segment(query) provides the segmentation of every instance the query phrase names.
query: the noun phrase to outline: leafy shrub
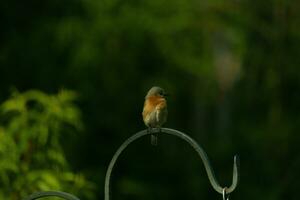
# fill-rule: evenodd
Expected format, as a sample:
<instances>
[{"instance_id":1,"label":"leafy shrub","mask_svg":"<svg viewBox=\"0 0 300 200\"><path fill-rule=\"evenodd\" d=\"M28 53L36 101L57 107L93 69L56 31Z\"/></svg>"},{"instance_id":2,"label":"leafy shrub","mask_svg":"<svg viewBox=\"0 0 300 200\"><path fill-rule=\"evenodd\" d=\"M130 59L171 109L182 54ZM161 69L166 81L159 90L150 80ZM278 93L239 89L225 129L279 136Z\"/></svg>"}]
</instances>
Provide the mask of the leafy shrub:
<instances>
[{"instance_id":1,"label":"leafy shrub","mask_svg":"<svg viewBox=\"0 0 300 200\"><path fill-rule=\"evenodd\" d=\"M16 92L7 100L1 104L0 109L0 194L0 199L21 199L30 194L37 191L56 190L60 190L73 193L76 195L92 198L93 184L85 179L83 175L73 173L69 167L63 151L61 142L65 132L78 131L82 130L82 123L80 117L80 111L74 103L76 96L75 92L65 90L61 91L56 95L49 95L36 90L33 90L23 93Z\"/></svg>"}]
</instances>

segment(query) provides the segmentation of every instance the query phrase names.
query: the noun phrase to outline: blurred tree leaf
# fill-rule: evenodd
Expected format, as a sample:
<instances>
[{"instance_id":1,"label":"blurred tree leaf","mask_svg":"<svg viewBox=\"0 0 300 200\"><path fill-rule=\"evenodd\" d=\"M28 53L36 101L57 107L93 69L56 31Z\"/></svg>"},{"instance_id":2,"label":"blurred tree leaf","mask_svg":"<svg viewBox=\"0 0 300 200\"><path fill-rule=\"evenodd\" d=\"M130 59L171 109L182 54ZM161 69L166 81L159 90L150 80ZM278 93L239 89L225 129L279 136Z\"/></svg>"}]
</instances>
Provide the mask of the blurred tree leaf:
<instances>
[{"instance_id":1,"label":"blurred tree leaf","mask_svg":"<svg viewBox=\"0 0 300 200\"><path fill-rule=\"evenodd\" d=\"M16 92L7 100L1 104L0 111L2 122L0 126L0 186L6 189L0 190L0 196L12 197L10 199L20 199L31 193L36 191L55 190L61 190L65 191L72 190L75 194L88 196L92 196L93 184L88 181L81 175L77 175L71 172L64 154L62 146L63 137L62 133L68 129L79 132L82 128L81 115L74 102L77 96L73 91L63 90L56 95L49 95L37 90L32 90L22 93ZM77 192L82 189L87 190L84 192Z\"/></svg>"}]
</instances>

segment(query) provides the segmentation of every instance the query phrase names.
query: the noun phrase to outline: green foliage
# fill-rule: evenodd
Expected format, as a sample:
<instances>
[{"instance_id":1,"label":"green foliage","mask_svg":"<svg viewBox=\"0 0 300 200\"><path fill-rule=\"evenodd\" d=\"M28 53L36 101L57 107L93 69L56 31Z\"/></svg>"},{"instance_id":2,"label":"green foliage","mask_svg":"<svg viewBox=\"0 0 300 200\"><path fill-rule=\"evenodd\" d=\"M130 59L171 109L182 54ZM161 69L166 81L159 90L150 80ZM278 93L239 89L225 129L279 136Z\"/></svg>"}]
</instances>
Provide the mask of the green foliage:
<instances>
[{"instance_id":1,"label":"green foliage","mask_svg":"<svg viewBox=\"0 0 300 200\"><path fill-rule=\"evenodd\" d=\"M10 99L1 104L0 110L1 114L0 137L0 197L6 197L0 199L20 199L36 191L58 190L69 191L78 195L91 196L91 190L94 186L80 174L73 173L70 169L63 150L63 146L66 141L67 135L63 133L67 130L77 132L82 129L80 113L77 107L74 103L76 96L74 92L63 90L56 95L48 95L36 90L32 90L24 93L15 92Z\"/></svg>"}]
</instances>

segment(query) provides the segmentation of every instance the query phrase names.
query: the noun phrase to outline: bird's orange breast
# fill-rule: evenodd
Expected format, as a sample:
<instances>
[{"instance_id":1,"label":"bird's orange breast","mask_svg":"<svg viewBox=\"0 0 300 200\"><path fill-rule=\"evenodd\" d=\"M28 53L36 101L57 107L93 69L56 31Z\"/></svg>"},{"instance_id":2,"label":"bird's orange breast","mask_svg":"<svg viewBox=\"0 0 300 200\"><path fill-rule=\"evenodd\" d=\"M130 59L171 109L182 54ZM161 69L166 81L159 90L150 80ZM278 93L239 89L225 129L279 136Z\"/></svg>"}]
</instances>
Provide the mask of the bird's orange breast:
<instances>
[{"instance_id":1,"label":"bird's orange breast","mask_svg":"<svg viewBox=\"0 0 300 200\"><path fill-rule=\"evenodd\" d=\"M161 97L154 96L153 97L149 97L145 100L143 112L142 114L144 119L148 114L149 114L156 109L162 109L166 107L167 106L165 98Z\"/></svg>"}]
</instances>

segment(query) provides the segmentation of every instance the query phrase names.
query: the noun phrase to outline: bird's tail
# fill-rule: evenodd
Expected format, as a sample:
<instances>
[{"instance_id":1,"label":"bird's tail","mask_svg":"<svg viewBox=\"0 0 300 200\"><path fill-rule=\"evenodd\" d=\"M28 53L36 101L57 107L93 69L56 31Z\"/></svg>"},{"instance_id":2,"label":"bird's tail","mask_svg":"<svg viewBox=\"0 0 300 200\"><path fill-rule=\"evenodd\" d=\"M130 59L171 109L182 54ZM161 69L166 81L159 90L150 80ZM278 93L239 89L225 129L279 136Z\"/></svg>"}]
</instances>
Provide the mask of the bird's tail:
<instances>
[{"instance_id":1,"label":"bird's tail","mask_svg":"<svg viewBox=\"0 0 300 200\"><path fill-rule=\"evenodd\" d=\"M158 138L157 140L157 135L152 134L151 137L151 144L154 146L156 146L158 142L157 143Z\"/></svg>"}]
</instances>

